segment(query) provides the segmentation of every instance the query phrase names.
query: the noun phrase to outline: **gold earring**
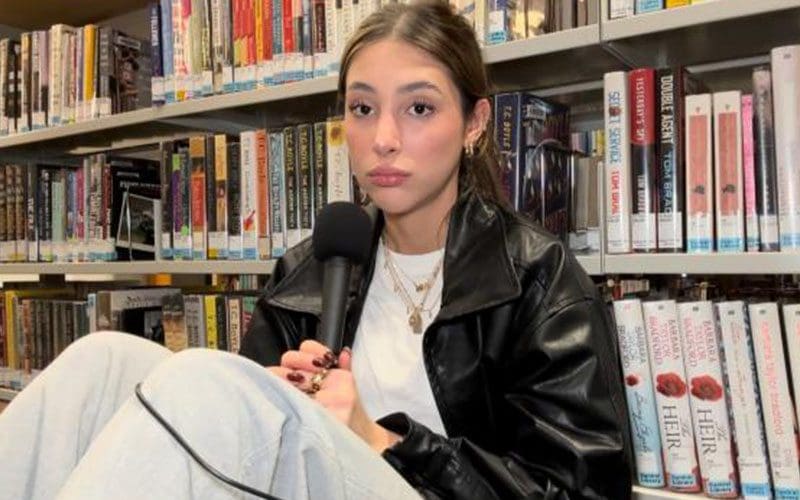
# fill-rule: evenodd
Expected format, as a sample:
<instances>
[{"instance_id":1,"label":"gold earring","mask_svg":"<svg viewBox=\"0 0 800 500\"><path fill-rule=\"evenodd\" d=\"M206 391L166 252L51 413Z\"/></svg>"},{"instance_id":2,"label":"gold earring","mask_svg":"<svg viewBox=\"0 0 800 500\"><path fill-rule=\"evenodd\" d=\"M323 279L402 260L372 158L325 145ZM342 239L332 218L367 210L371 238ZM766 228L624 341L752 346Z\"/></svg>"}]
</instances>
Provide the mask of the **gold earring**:
<instances>
[{"instance_id":1,"label":"gold earring","mask_svg":"<svg viewBox=\"0 0 800 500\"><path fill-rule=\"evenodd\" d=\"M474 147L473 143L469 142L465 147L465 155L469 158L473 157L474 151Z\"/></svg>"}]
</instances>

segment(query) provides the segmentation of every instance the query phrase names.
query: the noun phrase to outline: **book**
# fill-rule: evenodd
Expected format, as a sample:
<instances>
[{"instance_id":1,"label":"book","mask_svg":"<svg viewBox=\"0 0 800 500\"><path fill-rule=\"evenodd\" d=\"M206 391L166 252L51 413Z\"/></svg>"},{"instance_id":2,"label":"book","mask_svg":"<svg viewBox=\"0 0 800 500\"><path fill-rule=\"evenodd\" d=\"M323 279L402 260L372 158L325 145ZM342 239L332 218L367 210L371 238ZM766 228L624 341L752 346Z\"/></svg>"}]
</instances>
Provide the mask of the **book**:
<instances>
[{"instance_id":1,"label":"book","mask_svg":"<svg viewBox=\"0 0 800 500\"><path fill-rule=\"evenodd\" d=\"M743 196L744 202L744 207L746 250L750 252L759 252L760 240L758 214L758 207L756 201L756 180L755 169L753 117L753 94L742 95L741 102L741 119L742 159L744 190Z\"/></svg>"},{"instance_id":2,"label":"book","mask_svg":"<svg viewBox=\"0 0 800 500\"><path fill-rule=\"evenodd\" d=\"M261 129L256 132L256 143L257 197L256 195L257 209L258 247L258 258L264 260L271 258L271 251L272 245L271 240L270 215L271 199L270 201L269 143L267 130Z\"/></svg>"},{"instance_id":3,"label":"book","mask_svg":"<svg viewBox=\"0 0 800 500\"><path fill-rule=\"evenodd\" d=\"M773 73L774 114L774 126L777 174L780 251L796 253L800 252L800 171L797 167L800 162L800 150L797 146L799 140L800 128L800 92L797 88L800 69L800 44L773 48L771 52L771 65Z\"/></svg>"},{"instance_id":4,"label":"book","mask_svg":"<svg viewBox=\"0 0 800 500\"><path fill-rule=\"evenodd\" d=\"M635 14L640 14L662 10L664 7L663 0L636 0L635 9Z\"/></svg>"},{"instance_id":5,"label":"book","mask_svg":"<svg viewBox=\"0 0 800 500\"><path fill-rule=\"evenodd\" d=\"M642 303L645 324L647 332L649 356L655 387L655 393L664 459L667 486L671 489L684 492L697 492L701 487L691 415L689 398L680 336L676 304L674 300L661 300Z\"/></svg>"},{"instance_id":6,"label":"book","mask_svg":"<svg viewBox=\"0 0 800 500\"><path fill-rule=\"evenodd\" d=\"M614 300L613 307L619 343L620 356L627 400L632 439L636 462L636 478L642 486L657 488L665 486L659 427L656 410L656 406L648 354L647 340L640 299Z\"/></svg>"},{"instance_id":7,"label":"book","mask_svg":"<svg viewBox=\"0 0 800 500\"><path fill-rule=\"evenodd\" d=\"M714 125L714 164L716 247L718 252L744 252L745 246L742 154L741 139L741 92L737 91L713 93Z\"/></svg>"},{"instance_id":8,"label":"book","mask_svg":"<svg viewBox=\"0 0 800 500\"><path fill-rule=\"evenodd\" d=\"M302 236L300 226L300 191L299 187L300 179L300 174L297 159L297 129L294 127L287 127L283 129L284 147L284 166L286 202L286 248L291 248L300 243Z\"/></svg>"},{"instance_id":9,"label":"book","mask_svg":"<svg viewBox=\"0 0 800 500\"><path fill-rule=\"evenodd\" d=\"M327 163L326 122L318 122L313 124L313 169L312 173L313 177L313 212L314 220L327 201Z\"/></svg>"},{"instance_id":10,"label":"book","mask_svg":"<svg viewBox=\"0 0 800 500\"><path fill-rule=\"evenodd\" d=\"M626 253L631 251L631 229L630 225L631 203L631 165L630 132L627 74L623 72L605 73L604 80L604 102L605 126L607 142L605 151L606 173L606 198L605 202L607 250L610 254Z\"/></svg>"},{"instance_id":11,"label":"book","mask_svg":"<svg viewBox=\"0 0 800 500\"><path fill-rule=\"evenodd\" d=\"M227 225L228 229L228 258L232 260L241 260L243 256L242 223L242 207L241 178L242 173L241 166L241 153L240 144L236 142L228 143L227 160L228 170L227 185L228 203L227 207L228 221Z\"/></svg>"},{"instance_id":12,"label":"book","mask_svg":"<svg viewBox=\"0 0 800 500\"><path fill-rule=\"evenodd\" d=\"M205 136L194 136L189 139L189 153L191 165L190 193L191 201L191 209L190 213L191 221L192 258L196 260L205 260L207 256L207 238L208 230L206 218L207 209L206 194L206 165Z\"/></svg>"},{"instance_id":13,"label":"book","mask_svg":"<svg viewBox=\"0 0 800 500\"><path fill-rule=\"evenodd\" d=\"M633 16L635 12L635 7L634 0L609 0L609 19L618 19Z\"/></svg>"},{"instance_id":14,"label":"book","mask_svg":"<svg viewBox=\"0 0 800 500\"><path fill-rule=\"evenodd\" d=\"M648 68L639 68L628 73L630 105L631 189L632 198L631 207L631 245L634 252L648 252L655 251L657 246L657 228L656 221L658 194L656 179L656 152L655 131L656 103L655 70Z\"/></svg>"},{"instance_id":15,"label":"book","mask_svg":"<svg viewBox=\"0 0 800 500\"><path fill-rule=\"evenodd\" d=\"M189 151L185 148L179 148L178 152L172 155L173 167L172 183L173 219L173 259L178 260L191 260L193 250L192 241L190 212L191 206L188 190L190 184Z\"/></svg>"},{"instance_id":16,"label":"book","mask_svg":"<svg viewBox=\"0 0 800 500\"><path fill-rule=\"evenodd\" d=\"M214 135L214 172L215 192L214 203L210 210L214 211L215 215L214 219L216 223L209 233L209 259L226 259L228 255L228 158L227 137L223 134Z\"/></svg>"},{"instance_id":17,"label":"book","mask_svg":"<svg viewBox=\"0 0 800 500\"><path fill-rule=\"evenodd\" d=\"M242 259L247 260L254 260L258 258L258 222L257 218L258 204L256 200L258 192L257 187L257 148L255 131L245 131L240 134L241 162L241 190L240 194L241 206Z\"/></svg>"},{"instance_id":18,"label":"book","mask_svg":"<svg viewBox=\"0 0 800 500\"><path fill-rule=\"evenodd\" d=\"M174 211L173 205L171 184L173 164L172 163L172 157L174 150L174 144L170 141L165 141L160 144L161 157L160 174L161 193L162 215L161 220L162 224L161 229L161 259L168 260L173 258L172 241L173 222L172 218Z\"/></svg>"},{"instance_id":19,"label":"book","mask_svg":"<svg viewBox=\"0 0 800 500\"><path fill-rule=\"evenodd\" d=\"M753 116L757 211L759 220L760 252L777 251L781 248L778 224L777 177L775 154L775 145L771 69L767 66L754 68L752 77L753 85Z\"/></svg>"},{"instance_id":20,"label":"book","mask_svg":"<svg viewBox=\"0 0 800 500\"><path fill-rule=\"evenodd\" d=\"M503 93L494 96L494 109L496 140L499 149L500 165L499 175L506 198L515 211L520 209L520 195L521 191L520 184L521 173L520 156L520 135L522 131L521 116L522 110L521 93L517 92Z\"/></svg>"},{"instance_id":21,"label":"book","mask_svg":"<svg viewBox=\"0 0 800 500\"><path fill-rule=\"evenodd\" d=\"M706 253L714 250L714 236L712 154L713 149L712 122L712 102L710 93L685 96L686 112L686 169L687 253Z\"/></svg>"},{"instance_id":22,"label":"book","mask_svg":"<svg viewBox=\"0 0 800 500\"><path fill-rule=\"evenodd\" d=\"M283 149L284 145L283 131L271 131L269 135L269 174L271 231L271 258L278 258L282 257L286 250L286 188L283 165L284 157Z\"/></svg>"},{"instance_id":23,"label":"book","mask_svg":"<svg viewBox=\"0 0 800 500\"><path fill-rule=\"evenodd\" d=\"M311 237L313 222L313 185L314 187L312 129L310 124L301 124L296 128L297 140L297 173L298 173L300 237L301 240Z\"/></svg>"},{"instance_id":24,"label":"book","mask_svg":"<svg viewBox=\"0 0 800 500\"><path fill-rule=\"evenodd\" d=\"M328 160L327 165L327 192L328 196L326 202L343 201L353 201L353 194L348 151L345 142L343 124L342 120L336 119L329 119L327 122L327 156Z\"/></svg>"}]
</instances>

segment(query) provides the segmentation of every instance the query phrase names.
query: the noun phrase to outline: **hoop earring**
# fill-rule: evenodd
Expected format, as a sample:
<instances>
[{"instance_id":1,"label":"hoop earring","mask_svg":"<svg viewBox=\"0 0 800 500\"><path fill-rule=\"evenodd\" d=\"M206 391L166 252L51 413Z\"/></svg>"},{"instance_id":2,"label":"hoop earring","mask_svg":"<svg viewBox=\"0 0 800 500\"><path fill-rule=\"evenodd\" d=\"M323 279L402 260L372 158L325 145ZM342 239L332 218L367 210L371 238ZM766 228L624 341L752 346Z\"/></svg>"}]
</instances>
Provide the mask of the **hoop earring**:
<instances>
[{"instance_id":1,"label":"hoop earring","mask_svg":"<svg viewBox=\"0 0 800 500\"><path fill-rule=\"evenodd\" d=\"M465 156L468 158L472 158L474 154L474 145L473 143L469 143L464 147L465 152Z\"/></svg>"}]
</instances>

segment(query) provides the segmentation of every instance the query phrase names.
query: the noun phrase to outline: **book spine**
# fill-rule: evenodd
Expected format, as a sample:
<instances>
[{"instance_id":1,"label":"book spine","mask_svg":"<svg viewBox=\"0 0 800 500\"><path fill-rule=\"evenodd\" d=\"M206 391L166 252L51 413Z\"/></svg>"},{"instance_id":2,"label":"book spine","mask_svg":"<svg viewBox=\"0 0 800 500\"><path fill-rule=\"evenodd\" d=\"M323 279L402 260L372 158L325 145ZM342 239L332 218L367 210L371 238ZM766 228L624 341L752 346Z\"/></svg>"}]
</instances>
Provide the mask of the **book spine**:
<instances>
[{"instance_id":1,"label":"book spine","mask_svg":"<svg viewBox=\"0 0 800 500\"><path fill-rule=\"evenodd\" d=\"M161 40L163 48L163 55L162 59L163 67L163 87L162 91L165 103L170 103L175 102L176 94L175 96L174 49L174 20L172 10L173 0L160 0L161 26Z\"/></svg>"},{"instance_id":2,"label":"book spine","mask_svg":"<svg viewBox=\"0 0 800 500\"><path fill-rule=\"evenodd\" d=\"M40 42L39 31L34 31L31 36L31 129L36 130L41 128L45 125L41 121L42 117L40 97L41 93L41 82L40 61L43 54L39 54L42 48Z\"/></svg>"},{"instance_id":3,"label":"book spine","mask_svg":"<svg viewBox=\"0 0 800 500\"><path fill-rule=\"evenodd\" d=\"M683 176L685 167L683 127L684 121L684 70L667 70L658 71L657 80L659 93L660 129L658 162L659 166L658 208L659 212L657 225L658 247L659 252L681 252L684 246L683 227L684 202Z\"/></svg>"},{"instance_id":4,"label":"book spine","mask_svg":"<svg viewBox=\"0 0 800 500\"><path fill-rule=\"evenodd\" d=\"M636 0L635 9L635 14L640 14L662 10L664 7L663 0Z\"/></svg>"},{"instance_id":5,"label":"book spine","mask_svg":"<svg viewBox=\"0 0 800 500\"><path fill-rule=\"evenodd\" d=\"M753 352L752 337L747 319L747 312L744 301L720 302L715 305L720 334L722 364L726 382L727 393L733 425L733 433L736 444L736 456L742 495L746 498L771 498L769 470L763 420L761 414L761 404L756 381L756 367Z\"/></svg>"},{"instance_id":6,"label":"book spine","mask_svg":"<svg viewBox=\"0 0 800 500\"><path fill-rule=\"evenodd\" d=\"M227 300L227 315L228 345L228 350L231 352L238 353L241 343L241 297L229 297Z\"/></svg>"},{"instance_id":7,"label":"book spine","mask_svg":"<svg viewBox=\"0 0 800 500\"><path fill-rule=\"evenodd\" d=\"M352 201L353 197L348 151L344 139L344 134L343 123L341 120L331 119L326 122L327 129L326 133L328 153L327 162L327 203L338 201Z\"/></svg>"},{"instance_id":8,"label":"book spine","mask_svg":"<svg viewBox=\"0 0 800 500\"><path fill-rule=\"evenodd\" d=\"M103 211L102 209L103 222L102 260L109 261L116 260L116 239L112 227L112 213L114 204L113 195L111 170L110 166L106 161L105 154L98 155L101 160L103 169L102 181Z\"/></svg>"},{"instance_id":9,"label":"book spine","mask_svg":"<svg viewBox=\"0 0 800 500\"><path fill-rule=\"evenodd\" d=\"M673 300L643 302L643 311L648 339L649 357L654 380L658 415L663 450L667 485L670 489L685 492L696 492L700 490L701 485L699 476L687 385L678 322L676 304Z\"/></svg>"},{"instance_id":10,"label":"book spine","mask_svg":"<svg viewBox=\"0 0 800 500\"><path fill-rule=\"evenodd\" d=\"M9 60L11 56L9 49L10 43L9 39L5 38L0 41L0 136L9 134L9 122L10 114L9 103L11 99L11 90L9 84ZM0 348L0 355L2 355L2 351Z\"/></svg>"},{"instance_id":11,"label":"book spine","mask_svg":"<svg viewBox=\"0 0 800 500\"><path fill-rule=\"evenodd\" d=\"M330 23L327 17L329 10L328 5L332 3L328 0L313 0L312 5L312 29L313 77L317 78L326 76L328 72L328 61L327 44L330 38L327 32Z\"/></svg>"},{"instance_id":12,"label":"book spine","mask_svg":"<svg viewBox=\"0 0 800 500\"><path fill-rule=\"evenodd\" d=\"M8 247L8 222L6 206L7 202L9 188L6 179L6 174L5 167L0 164L0 262L9 262Z\"/></svg>"},{"instance_id":13,"label":"book spine","mask_svg":"<svg viewBox=\"0 0 800 500\"><path fill-rule=\"evenodd\" d=\"M206 221L206 180L205 163L206 159L205 144L205 136L196 136L189 139L189 152L191 167L190 181L191 225L192 258L196 260L204 260L208 257L206 245L208 228Z\"/></svg>"},{"instance_id":14,"label":"book spine","mask_svg":"<svg viewBox=\"0 0 800 500\"><path fill-rule=\"evenodd\" d=\"M184 16L183 9L184 0L172 0L171 6L172 28L172 44L175 102L186 100L187 96L187 79L188 75L186 47L185 42Z\"/></svg>"},{"instance_id":15,"label":"book spine","mask_svg":"<svg viewBox=\"0 0 800 500\"><path fill-rule=\"evenodd\" d=\"M242 224L242 204L241 181L242 170L241 169L241 158L242 152L240 148L240 144L235 142L228 144L228 156L227 160L228 168L228 181L227 185L228 201L227 214L228 212L228 257L233 260L241 260L243 257Z\"/></svg>"},{"instance_id":16,"label":"book spine","mask_svg":"<svg viewBox=\"0 0 800 500\"><path fill-rule=\"evenodd\" d=\"M326 56L324 61L325 65L325 71L333 76L338 72L338 65L337 58L339 54L338 45L340 42L337 29L338 25L337 10L337 3L341 5L341 0L324 0L325 6L325 32L326 40L325 44L326 50Z\"/></svg>"},{"instance_id":17,"label":"book spine","mask_svg":"<svg viewBox=\"0 0 800 500\"><path fill-rule=\"evenodd\" d=\"M744 252L745 246L742 154L741 139L741 92L736 91L718 92L713 95L715 160L715 194L717 251L722 252Z\"/></svg>"},{"instance_id":18,"label":"book spine","mask_svg":"<svg viewBox=\"0 0 800 500\"><path fill-rule=\"evenodd\" d=\"M61 106L61 89L60 82L63 77L61 70L62 52L62 41L63 25L55 25L50 28L50 50L48 54L49 78L48 85L50 90L49 94L48 111L48 126L55 126L60 124ZM3 50L0 50L1 55Z\"/></svg>"},{"instance_id":19,"label":"book spine","mask_svg":"<svg viewBox=\"0 0 800 500\"><path fill-rule=\"evenodd\" d=\"M204 136L205 146L204 168L205 172L205 204L204 208L206 221L206 254L208 259L219 258L218 250L213 258L211 255L211 250L212 236L216 231L217 224L216 203L216 189L217 185L215 176L216 168L216 158L215 135L208 134Z\"/></svg>"},{"instance_id":20,"label":"book spine","mask_svg":"<svg viewBox=\"0 0 800 500\"><path fill-rule=\"evenodd\" d=\"M114 49L112 45L112 36L114 36L109 27L101 27L97 30L98 44L97 55L98 59L97 66L97 73L96 104L98 116L109 116L112 112L112 77L115 76L115 72L112 53Z\"/></svg>"},{"instance_id":21,"label":"book spine","mask_svg":"<svg viewBox=\"0 0 800 500\"><path fill-rule=\"evenodd\" d=\"M213 48L212 45L212 31L211 8L210 0L200 0L200 8L201 14L200 21L201 25L200 32L200 39L201 45L200 49L201 63L200 73L201 75L201 83L200 90L203 97L215 94L214 79Z\"/></svg>"},{"instance_id":22,"label":"book spine","mask_svg":"<svg viewBox=\"0 0 800 500\"><path fill-rule=\"evenodd\" d=\"M326 191L327 185L327 155L326 132L326 122L318 122L313 125L313 167L312 171L313 179L313 208L312 212L315 220L320 211L326 203L327 195Z\"/></svg>"},{"instance_id":23,"label":"book spine","mask_svg":"<svg viewBox=\"0 0 800 500\"><path fill-rule=\"evenodd\" d=\"M614 301L613 308L618 337L622 371L625 387L636 465L637 480L642 486L658 488L665 486L660 437L648 354L647 341L640 300L636 299Z\"/></svg>"},{"instance_id":24,"label":"book spine","mask_svg":"<svg viewBox=\"0 0 800 500\"><path fill-rule=\"evenodd\" d=\"M299 200L300 238L302 240L310 237L312 232L313 218L313 176L312 139L311 135L312 131L311 125L307 124L302 124L297 127L297 152Z\"/></svg>"},{"instance_id":25,"label":"book spine","mask_svg":"<svg viewBox=\"0 0 800 500\"><path fill-rule=\"evenodd\" d=\"M680 303L678 308L682 346L684 354L687 379L690 387L690 403L698 451L703 489L708 495L717 498L734 498L738 496L738 484L736 477L733 442L730 428L728 407L725 394L719 342L712 303L708 301Z\"/></svg>"},{"instance_id":26,"label":"book spine","mask_svg":"<svg viewBox=\"0 0 800 500\"><path fill-rule=\"evenodd\" d=\"M187 247L189 234L182 234L182 228L188 225L184 221L183 201L186 196L185 191L185 183L181 164L181 152L177 152L172 155L172 180L171 185L173 214L172 237L173 259L178 260L185 260L191 257L191 247Z\"/></svg>"},{"instance_id":27,"label":"book spine","mask_svg":"<svg viewBox=\"0 0 800 500\"><path fill-rule=\"evenodd\" d=\"M800 91L797 87L800 71L800 45L773 48L771 55L771 63L773 74L774 110L776 110L774 121L778 195L778 204L780 244L781 252L800 253L800 170L798 166L800 162Z\"/></svg>"},{"instance_id":28,"label":"book spine","mask_svg":"<svg viewBox=\"0 0 800 500\"><path fill-rule=\"evenodd\" d=\"M753 115L753 94L742 95L741 103L742 157L744 188L744 204L746 247L747 252L759 252L760 240L757 205L756 200L756 180L755 169Z\"/></svg>"},{"instance_id":29,"label":"book spine","mask_svg":"<svg viewBox=\"0 0 800 500\"><path fill-rule=\"evenodd\" d=\"M77 261L83 262L88 260L86 235L87 217L87 192L86 188L87 184L86 176L87 170L83 163L77 170L76 175L76 214Z\"/></svg>"},{"instance_id":30,"label":"book spine","mask_svg":"<svg viewBox=\"0 0 800 500\"><path fill-rule=\"evenodd\" d=\"M264 68L262 71L262 86L270 86L274 85L275 71L273 52L273 0L255 0L262 3L262 9L264 18L263 22L262 31L264 61L263 62Z\"/></svg>"},{"instance_id":31,"label":"book spine","mask_svg":"<svg viewBox=\"0 0 800 500\"><path fill-rule=\"evenodd\" d=\"M225 43L225 35L227 28L223 29L223 0L211 0L211 37L213 72L213 87L214 93L223 93L223 76L222 71L224 59Z\"/></svg>"},{"instance_id":32,"label":"book spine","mask_svg":"<svg viewBox=\"0 0 800 500\"><path fill-rule=\"evenodd\" d=\"M99 116L96 99L97 98L96 83L95 79L96 75L96 59L98 56L98 44L97 40L98 34L98 30L96 25L86 25L84 28L84 36L83 81L83 99L84 111L83 115L85 119L92 119Z\"/></svg>"},{"instance_id":33,"label":"book spine","mask_svg":"<svg viewBox=\"0 0 800 500\"><path fill-rule=\"evenodd\" d=\"M173 246L172 242L173 228L173 200L172 175L173 167L172 160L174 149L173 142L163 142L161 146L160 179L161 187L161 206L162 210L161 223L161 252L160 259L169 260L173 258Z\"/></svg>"},{"instance_id":34,"label":"book spine","mask_svg":"<svg viewBox=\"0 0 800 500\"><path fill-rule=\"evenodd\" d=\"M53 181L51 184L51 215L53 254L53 262L62 262L66 261L65 254L65 232L64 221L66 216L65 189L65 169L58 169L53 172Z\"/></svg>"},{"instance_id":35,"label":"book spine","mask_svg":"<svg viewBox=\"0 0 800 500\"><path fill-rule=\"evenodd\" d=\"M788 353L788 360L792 377L792 387L800 387L800 304L782 304L783 323L785 327L785 340ZM800 405L795 404L796 417L800 418Z\"/></svg>"},{"instance_id":36,"label":"book spine","mask_svg":"<svg viewBox=\"0 0 800 500\"><path fill-rule=\"evenodd\" d=\"M188 78L187 83L187 99L196 98L202 96L202 89L203 85L202 78L202 29L204 0L186 0L182 8L182 12L185 17L186 37L184 41L187 61Z\"/></svg>"},{"instance_id":37,"label":"book spine","mask_svg":"<svg viewBox=\"0 0 800 500\"><path fill-rule=\"evenodd\" d=\"M297 129L294 127L286 127L283 132L284 136L284 164L286 192L286 243L287 249L291 248L300 243L301 239L300 216L300 193L299 187L300 177L297 159Z\"/></svg>"},{"instance_id":38,"label":"book spine","mask_svg":"<svg viewBox=\"0 0 800 500\"><path fill-rule=\"evenodd\" d=\"M668 8L673 8L683 6L690 5L690 0L665 0L665 7Z\"/></svg>"},{"instance_id":39,"label":"book spine","mask_svg":"<svg viewBox=\"0 0 800 500\"><path fill-rule=\"evenodd\" d=\"M257 158L256 131L241 132L240 142L241 146L241 209L242 231L242 254L244 260L256 260L258 256L258 219L257 186L258 182L257 175Z\"/></svg>"},{"instance_id":40,"label":"book spine","mask_svg":"<svg viewBox=\"0 0 800 500\"><path fill-rule=\"evenodd\" d=\"M21 89L20 93L21 101L21 122L18 126L18 131L23 132L31 130L31 53L32 33L23 33L21 36L21 80Z\"/></svg>"},{"instance_id":41,"label":"book spine","mask_svg":"<svg viewBox=\"0 0 800 500\"><path fill-rule=\"evenodd\" d=\"M508 4L507 0L488 0L488 27L487 44L490 45L502 43L509 41L509 27Z\"/></svg>"},{"instance_id":42,"label":"book spine","mask_svg":"<svg viewBox=\"0 0 800 500\"><path fill-rule=\"evenodd\" d=\"M760 246L760 252L770 252L780 250L780 240L778 222L777 181L777 173L775 159L775 145L772 90L772 75L770 67L759 67L754 69L752 77L753 82L754 132L755 167L756 177L756 199L759 222Z\"/></svg>"},{"instance_id":43,"label":"book spine","mask_svg":"<svg viewBox=\"0 0 800 500\"><path fill-rule=\"evenodd\" d=\"M634 0L609 0L609 19L618 19L633 16L635 12Z\"/></svg>"},{"instance_id":44,"label":"book spine","mask_svg":"<svg viewBox=\"0 0 800 500\"><path fill-rule=\"evenodd\" d=\"M656 215L658 211L657 205L656 160L655 126L656 106L655 83L655 70L648 68L632 70L628 75L631 106L630 123L631 155L631 188L632 198L631 231L632 249L637 252L650 252L656 250L657 242Z\"/></svg>"},{"instance_id":45,"label":"book spine","mask_svg":"<svg viewBox=\"0 0 800 500\"><path fill-rule=\"evenodd\" d=\"M312 0L301 0L302 16L301 36L302 48L302 79L310 79L314 77L314 53L313 55L314 46L312 40L312 32L315 27L313 23L314 8Z\"/></svg>"},{"instance_id":46,"label":"book spine","mask_svg":"<svg viewBox=\"0 0 800 500\"><path fill-rule=\"evenodd\" d=\"M267 260L271 257L270 224L270 219L269 212L270 208L269 167L269 155L268 136L266 130L261 129L256 131L255 144L256 142L256 155L257 189L256 201L257 211L256 223L258 235L258 258L262 260Z\"/></svg>"},{"instance_id":47,"label":"book spine","mask_svg":"<svg viewBox=\"0 0 800 500\"><path fill-rule=\"evenodd\" d=\"M521 123L521 95L517 93L502 93L495 97L495 123L497 139L501 161L501 179L504 192L511 206L518 210L520 206L519 193L519 151L520 147L519 138Z\"/></svg>"},{"instance_id":48,"label":"book spine","mask_svg":"<svg viewBox=\"0 0 800 500\"><path fill-rule=\"evenodd\" d=\"M203 298L204 304L204 308L206 319L206 346L210 349L218 349L218 337L216 311L216 295L205 295Z\"/></svg>"},{"instance_id":49,"label":"book spine","mask_svg":"<svg viewBox=\"0 0 800 500\"><path fill-rule=\"evenodd\" d=\"M151 81L151 90L152 102L155 106L165 103L164 88L164 79L162 37L162 22L161 5L157 2L150 3L150 33L151 55L152 70Z\"/></svg>"},{"instance_id":50,"label":"book spine","mask_svg":"<svg viewBox=\"0 0 800 500\"><path fill-rule=\"evenodd\" d=\"M280 84L284 82L285 71L284 41L283 4L283 0L272 0L272 31L273 61L273 84Z\"/></svg>"},{"instance_id":51,"label":"book spine","mask_svg":"<svg viewBox=\"0 0 800 500\"><path fill-rule=\"evenodd\" d=\"M477 41L480 47L484 47L487 42L488 10L488 0L476 0L475 3L474 29Z\"/></svg>"},{"instance_id":52,"label":"book spine","mask_svg":"<svg viewBox=\"0 0 800 500\"><path fill-rule=\"evenodd\" d=\"M28 251L27 260L30 262L35 262L39 260L38 245L38 235L39 227L37 223L40 207L38 189L39 169L34 165L29 165L26 169L26 237L28 244Z\"/></svg>"},{"instance_id":53,"label":"book spine","mask_svg":"<svg viewBox=\"0 0 800 500\"><path fill-rule=\"evenodd\" d=\"M85 120L84 91L84 62L85 54L84 50L85 36L85 31L82 27L77 29L77 39L75 52L74 69L73 68L75 81L74 85L75 99L74 113L76 122L81 122Z\"/></svg>"},{"instance_id":54,"label":"book spine","mask_svg":"<svg viewBox=\"0 0 800 500\"><path fill-rule=\"evenodd\" d=\"M215 183L215 203L214 207L216 224L209 236L209 254L211 259L226 259L228 255L228 184L228 157L227 138L221 134L214 137Z\"/></svg>"},{"instance_id":55,"label":"book spine","mask_svg":"<svg viewBox=\"0 0 800 500\"><path fill-rule=\"evenodd\" d=\"M797 431L790 393L781 333L781 327L776 303L748 304L762 407L775 498L795 498L800 496L800 472L798 468Z\"/></svg>"},{"instance_id":56,"label":"book spine","mask_svg":"<svg viewBox=\"0 0 800 500\"><path fill-rule=\"evenodd\" d=\"M630 223L631 205L631 162L629 107L627 77L626 72L615 72L604 75L604 98L605 128L607 141L605 153L606 163L606 219L607 251L611 254L627 253L631 251L631 227Z\"/></svg>"},{"instance_id":57,"label":"book spine","mask_svg":"<svg viewBox=\"0 0 800 500\"><path fill-rule=\"evenodd\" d=\"M686 113L686 171L687 253L705 253L713 251L714 223L713 212L712 143L712 103L710 94L688 95L685 99Z\"/></svg>"},{"instance_id":58,"label":"book spine","mask_svg":"<svg viewBox=\"0 0 800 500\"><path fill-rule=\"evenodd\" d=\"M269 133L269 155L270 197L271 205L270 209L272 236L271 258L279 258L283 256L286 250L286 222L285 218L286 210L286 201L284 171L283 163L284 157L283 149L284 141L282 131Z\"/></svg>"},{"instance_id":59,"label":"book spine","mask_svg":"<svg viewBox=\"0 0 800 500\"><path fill-rule=\"evenodd\" d=\"M260 0L253 0L253 11L254 31L253 33L254 39L255 59L257 63L256 72L256 84L259 88L265 86L265 82L266 60L264 52L264 24L265 20L264 11L264 3Z\"/></svg>"}]
</instances>

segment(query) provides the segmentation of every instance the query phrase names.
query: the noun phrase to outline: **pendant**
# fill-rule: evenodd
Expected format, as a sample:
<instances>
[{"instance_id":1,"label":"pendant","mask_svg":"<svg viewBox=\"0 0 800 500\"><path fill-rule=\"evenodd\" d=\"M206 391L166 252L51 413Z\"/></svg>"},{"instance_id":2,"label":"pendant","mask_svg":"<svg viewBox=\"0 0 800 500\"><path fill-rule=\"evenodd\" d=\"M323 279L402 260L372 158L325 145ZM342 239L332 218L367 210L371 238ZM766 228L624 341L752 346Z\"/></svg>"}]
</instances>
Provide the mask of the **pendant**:
<instances>
[{"instance_id":1,"label":"pendant","mask_svg":"<svg viewBox=\"0 0 800 500\"><path fill-rule=\"evenodd\" d=\"M412 329L413 333L418 334L422 334L422 318L419 309L414 309L409 318L409 324Z\"/></svg>"}]
</instances>

